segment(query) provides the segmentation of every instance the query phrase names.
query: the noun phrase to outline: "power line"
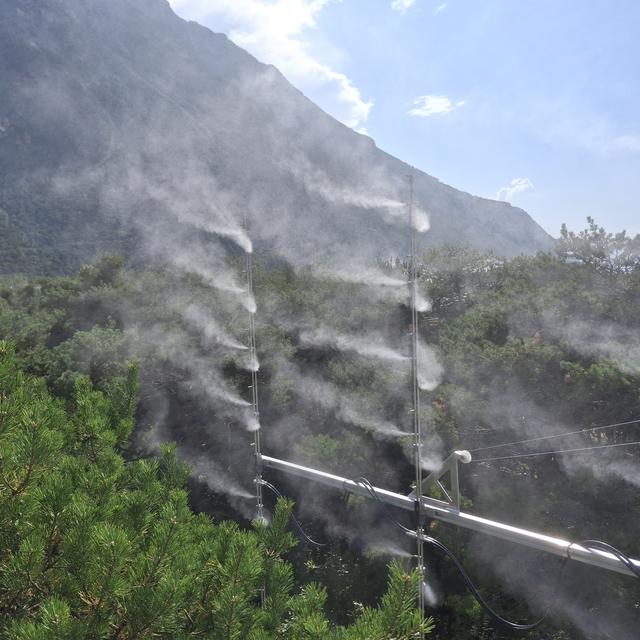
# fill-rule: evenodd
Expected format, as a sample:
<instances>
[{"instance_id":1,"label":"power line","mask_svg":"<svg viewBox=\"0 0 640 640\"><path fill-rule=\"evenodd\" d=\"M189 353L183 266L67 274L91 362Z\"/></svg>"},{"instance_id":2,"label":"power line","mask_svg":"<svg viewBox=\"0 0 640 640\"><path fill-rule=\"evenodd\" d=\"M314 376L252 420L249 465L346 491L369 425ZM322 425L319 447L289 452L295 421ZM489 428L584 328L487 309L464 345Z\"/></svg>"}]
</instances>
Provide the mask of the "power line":
<instances>
[{"instance_id":1,"label":"power line","mask_svg":"<svg viewBox=\"0 0 640 640\"><path fill-rule=\"evenodd\" d=\"M546 440L564 437L597 431L632 425L640 423L640 419L624 422L623 422L602 426L589 428L585 428L575 431L547 436L543 436L525 440L505 443L469 450L470 453L475 453L481 451L485 451L504 447L530 443Z\"/></svg>"},{"instance_id":2,"label":"power line","mask_svg":"<svg viewBox=\"0 0 640 640\"><path fill-rule=\"evenodd\" d=\"M611 444L588 447L551 451L520 454L490 458L478 459L473 459L470 461L476 463L497 461L521 458L545 456L546 455L554 455L564 453L573 453L617 447L640 445L640 441L634 441L636 442L622 443L615 443Z\"/></svg>"}]
</instances>

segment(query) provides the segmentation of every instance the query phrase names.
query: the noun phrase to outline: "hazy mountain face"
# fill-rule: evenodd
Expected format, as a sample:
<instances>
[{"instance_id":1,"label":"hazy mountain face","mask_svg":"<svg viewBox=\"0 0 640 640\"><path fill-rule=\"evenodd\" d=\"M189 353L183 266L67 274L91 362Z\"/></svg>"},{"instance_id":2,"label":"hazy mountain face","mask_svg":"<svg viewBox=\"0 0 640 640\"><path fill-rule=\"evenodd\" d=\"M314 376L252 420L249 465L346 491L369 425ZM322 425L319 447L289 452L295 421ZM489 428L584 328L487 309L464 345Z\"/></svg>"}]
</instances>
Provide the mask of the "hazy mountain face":
<instances>
[{"instance_id":1,"label":"hazy mountain face","mask_svg":"<svg viewBox=\"0 0 640 640\"><path fill-rule=\"evenodd\" d=\"M5 0L0 6L0 249L4 256L1 271L68 271L100 251L123 251L133 259L188 257L203 247L215 263L211 243L235 243L246 249L248 241L242 229L246 216L252 239L296 265L312 263L339 268L361 264L374 256L406 255L408 174L414 172L416 203L430 217L431 231L420 238L423 244L466 243L507 256L549 249L552 239L523 211L504 203L477 198L450 188L377 149L371 138L355 133L321 111L283 78L275 68L262 64L218 34L178 18L164 0Z\"/></svg>"}]
</instances>

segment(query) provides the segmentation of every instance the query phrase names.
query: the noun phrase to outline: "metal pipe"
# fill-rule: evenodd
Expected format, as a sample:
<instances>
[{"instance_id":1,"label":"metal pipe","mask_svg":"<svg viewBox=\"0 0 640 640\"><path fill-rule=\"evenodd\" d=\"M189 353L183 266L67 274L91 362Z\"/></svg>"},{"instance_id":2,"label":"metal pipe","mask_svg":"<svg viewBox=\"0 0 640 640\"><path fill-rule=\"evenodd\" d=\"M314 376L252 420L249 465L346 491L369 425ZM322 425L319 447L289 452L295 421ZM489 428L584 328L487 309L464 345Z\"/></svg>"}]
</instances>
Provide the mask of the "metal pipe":
<instances>
[{"instance_id":1,"label":"metal pipe","mask_svg":"<svg viewBox=\"0 0 640 640\"><path fill-rule=\"evenodd\" d=\"M253 310L249 310L249 351L251 375L251 403L254 421L254 442L253 444L256 461L261 455L261 429L259 411L258 380L255 318L255 314ZM256 516L259 520L263 520L263 498L260 470L257 467L255 478L256 502L257 509ZM253 270L252 253L248 251L246 255L247 294L252 301L254 295L253 282ZM245 216L245 231L249 232Z\"/></svg>"},{"instance_id":2,"label":"metal pipe","mask_svg":"<svg viewBox=\"0 0 640 640\"><path fill-rule=\"evenodd\" d=\"M614 555L603 551L587 549L569 541L490 520L462 512L444 502L422 496L421 501L423 513L428 517L535 549L563 557L568 557L575 561L634 577L634 573L630 570ZM352 480L267 456L261 456L262 465L268 468L311 480L341 490L372 499L371 493L363 486ZM377 498L386 504L409 511L415 512L415 498L374 487ZM640 570L640 560L631 559L633 564Z\"/></svg>"},{"instance_id":3,"label":"metal pipe","mask_svg":"<svg viewBox=\"0 0 640 640\"><path fill-rule=\"evenodd\" d=\"M352 480L285 461L263 455L261 459L264 467L312 480L331 487L364 497L371 498L371 494L367 488ZM415 500L407 496L376 488L374 489L381 500L387 504L413 512L415 508Z\"/></svg>"}]
</instances>

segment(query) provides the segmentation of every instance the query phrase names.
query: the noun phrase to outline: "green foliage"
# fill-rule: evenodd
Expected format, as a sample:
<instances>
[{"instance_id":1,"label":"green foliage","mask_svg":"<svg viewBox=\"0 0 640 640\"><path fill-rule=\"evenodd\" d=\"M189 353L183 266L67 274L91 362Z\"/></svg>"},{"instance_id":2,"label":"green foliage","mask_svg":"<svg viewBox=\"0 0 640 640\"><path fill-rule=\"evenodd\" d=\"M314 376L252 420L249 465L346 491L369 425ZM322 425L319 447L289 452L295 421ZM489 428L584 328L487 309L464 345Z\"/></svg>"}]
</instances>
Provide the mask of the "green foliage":
<instances>
[{"instance_id":1,"label":"green foliage","mask_svg":"<svg viewBox=\"0 0 640 640\"><path fill-rule=\"evenodd\" d=\"M389 588L378 608L364 608L357 622L341 636L344 640L369 640L373 638L384 640L411 640L420 638L422 634L430 633L433 628L432 621L423 617L420 611L416 609L417 592L420 587L420 577L418 573L406 574L399 564L391 564L390 569Z\"/></svg>"},{"instance_id":2,"label":"green foliage","mask_svg":"<svg viewBox=\"0 0 640 640\"><path fill-rule=\"evenodd\" d=\"M593 218L587 217L588 228L578 233L568 230L566 225L562 224L558 253L565 259L578 261L595 269L600 272L613 277L618 274L633 273L640 270L640 234L633 237L627 235L625 231L614 234L606 231L603 227L599 227Z\"/></svg>"},{"instance_id":3,"label":"green foliage","mask_svg":"<svg viewBox=\"0 0 640 640\"><path fill-rule=\"evenodd\" d=\"M5 376L5 401L33 405L0 442L6 449L2 463L7 495L28 481L17 499L7 501L0 540L7 553L0 577L7 576L7 592L22 594L13 606L27 635L58 625L69 634L87 632L78 621L115 631L122 620L121 638L156 633L171 637L213 634L250 638L345 637L365 631L335 627L354 620L364 611L370 628L382 629L376 603L386 584L380 561L338 542L321 554L294 550L284 526L286 506L278 507L271 528L258 523L250 534L231 524L213 525L206 516L185 512L188 471L169 445L156 460L128 462L131 429L153 429L159 399L167 403L162 418L176 437L223 457L233 449L245 449L241 425L213 412L187 365L194 358L222 371L229 387L245 398L250 380L240 351L226 352L205 329L193 328L183 312L192 305L216 321L234 341L247 344L246 313L200 277L163 265L137 273L124 270L119 259L108 257L71 278L9 278L0 282L0 337L14 341L17 372ZM419 272L419 289L432 300L433 311L420 315L420 335L435 346L445 371L441 386L421 397L424 430L445 452L637 418L640 395L637 239L606 232L590 221L587 231L562 233L558 253L502 260L461 247L441 247L425 252ZM401 303L372 299L370 287L323 278L309 270L295 270L257 254L258 335L261 418L269 451L346 476L367 475L376 485L407 492L412 481L411 450L404 438L387 438L358 416L375 417L404 431L410 430L407 366L384 365L350 350L303 342L298 327L323 327L328 335L381 333L398 353L406 354L407 309ZM602 537L637 556L640 552L633 524L640 516L633 486L616 475L619 465L591 465L583 458L540 457L465 467L460 477L465 509L551 533ZM447 598L435 613L437 638L497 640L503 636L492 628L447 563L433 563ZM506 616L523 614L470 549L467 533L433 524L431 530L460 556L490 598ZM328 494L305 496L305 505L350 523L378 525L379 512L365 500L347 500ZM598 602L598 594L615 590L620 611L633 609L634 592L613 578L601 586L587 579L571 587L582 602ZM640 440L638 428L579 435L575 447ZM554 637L583 638L570 622L558 617L528 640ZM405 279L407 265L399 261L378 264L392 278ZM637 464L635 449L625 449L624 461ZM261 585L268 583L265 608L259 606ZM61 567L74 567L71 587ZM242 435L214 440L214 431ZM236 570L243 584L231 591ZM107 541L123 552L115 559ZM45 562L50 531L53 551ZM56 559L42 578L40 567ZM34 432L31 422L47 426ZM224 500L214 495L214 508Z\"/></svg>"},{"instance_id":4,"label":"green foliage","mask_svg":"<svg viewBox=\"0 0 640 640\"><path fill-rule=\"evenodd\" d=\"M270 526L256 521L254 531L244 531L231 521L217 525L204 515L193 515L182 487L188 471L176 461L173 447L164 447L161 458L126 463L114 447L121 445L134 415L136 387L132 372L116 403L107 393L95 389L86 377L78 376L69 409L49 394L43 381L24 374L19 369L12 344L0 342L0 637L14 640L107 638L125 640L157 637L235 639L372 638L380 631L383 638L413 638L422 624L415 608L415 581L393 566L388 594L376 611L364 611L353 628L333 629L323 613L326 595L322 588L312 583L294 593L293 568L283 557L296 545L293 536L286 531L293 503L281 501L276 505ZM264 606L259 606L262 589L266 595Z\"/></svg>"}]
</instances>

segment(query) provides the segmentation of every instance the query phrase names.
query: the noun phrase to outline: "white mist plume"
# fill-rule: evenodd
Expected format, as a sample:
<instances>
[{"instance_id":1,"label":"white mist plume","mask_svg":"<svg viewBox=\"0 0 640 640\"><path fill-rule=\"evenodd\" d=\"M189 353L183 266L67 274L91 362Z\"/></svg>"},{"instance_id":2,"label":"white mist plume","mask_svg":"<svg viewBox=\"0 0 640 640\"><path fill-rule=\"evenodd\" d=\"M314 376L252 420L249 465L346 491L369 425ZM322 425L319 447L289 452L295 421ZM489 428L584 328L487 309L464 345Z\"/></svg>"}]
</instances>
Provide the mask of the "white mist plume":
<instances>
[{"instance_id":1,"label":"white mist plume","mask_svg":"<svg viewBox=\"0 0 640 640\"><path fill-rule=\"evenodd\" d=\"M434 350L423 342L419 340L418 345L418 384L421 390L426 391L431 391L439 385L444 371L442 366L439 362L436 354Z\"/></svg>"},{"instance_id":2,"label":"white mist plume","mask_svg":"<svg viewBox=\"0 0 640 640\"><path fill-rule=\"evenodd\" d=\"M343 351L351 351L363 356L379 359L394 363L409 362L409 357L398 352L386 345L383 337L379 334L370 334L366 337L343 335L337 333L321 330L306 330L301 333L300 340L302 344L318 346L327 346Z\"/></svg>"},{"instance_id":3,"label":"white mist plume","mask_svg":"<svg viewBox=\"0 0 640 640\"><path fill-rule=\"evenodd\" d=\"M622 451L597 450L593 452L588 451L557 456L564 470L571 474L582 473L586 468L599 480L606 481L612 478L618 478L640 489L640 467L636 456L631 457ZM582 446L595 446L588 443Z\"/></svg>"},{"instance_id":4,"label":"white mist plume","mask_svg":"<svg viewBox=\"0 0 640 640\"><path fill-rule=\"evenodd\" d=\"M243 352L234 360L239 367L248 371L256 372L260 370L260 364L257 355L249 353L249 348L241 343L231 336L215 321L210 312L195 304L189 304L183 310L177 305L173 307L178 310L187 326L198 331L201 338L207 346L218 345Z\"/></svg>"},{"instance_id":5,"label":"white mist plume","mask_svg":"<svg viewBox=\"0 0 640 640\"><path fill-rule=\"evenodd\" d=\"M251 314L255 314L257 311L257 304L254 296L251 294L245 291L243 296L241 298L242 303L245 307Z\"/></svg>"},{"instance_id":6,"label":"white mist plume","mask_svg":"<svg viewBox=\"0 0 640 640\"><path fill-rule=\"evenodd\" d=\"M565 342L582 355L610 359L621 371L635 376L640 374L640 335L637 330L611 322L600 322L592 320L572 319L567 321L556 318L550 314L546 314L543 319L544 333Z\"/></svg>"},{"instance_id":7,"label":"white mist plume","mask_svg":"<svg viewBox=\"0 0 640 640\"><path fill-rule=\"evenodd\" d=\"M308 191L317 195L328 202L373 211L388 221L395 224L408 225L409 221L409 205L396 197L390 196L388 192L398 192L392 180L384 170L371 171L367 177L367 182L362 182L359 188L351 185L340 184L317 166L313 164L305 157L299 156L281 163L281 168L286 172L292 174L303 183ZM429 215L418 205L414 203L413 218L413 226L420 234L430 229ZM381 189L388 193L380 193Z\"/></svg>"},{"instance_id":8,"label":"white mist plume","mask_svg":"<svg viewBox=\"0 0 640 640\"><path fill-rule=\"evenodd\" d=\"M426 578L422 583L422 590L426 604L432 608L436 608L440 603L442 599L442 595L436 583L435 579L432 575L428 580Z\"/></svg>"},{"instance_id":9,"label":"white mist plume","mask_svg":"<svg viewBox=\"0 0 640 640\"><path fill-rule=\"evenodd\" d=\"M320 278L345 282L368 285L375 287L396 288L408 287L408 282L388 275L382 271L373 268L359 267L347 270L341 270L333 268L321 268L315 269L314 273Z\"/></svg>"},{"instance_id":10,"label":"white mist plume","mask_svg":"<svg viewBox=\"0 0 640 640\"><path fill-rule=\"evenodd\" d=\"M249 349L227 333L218 323L213 317L211 311L192 303L184 307L176 305L174 307L181 315L187 326L199 332L207 345L217 344L232 349L244 351Z\"/></svg>"},{"instance_id":11,"label":"white mist plume","mask_svg":"<svg viewBox=\"0 0 640 640\"><path fill-rule=\"evenodd\" d=\"M254 411L247 411L244 416L244 423L247 431L254 432L260 430L261 426L259 421L253 412Z\"/></svg>"},{"instance_id":12,"label":"white mist plume","mask_svg":"<svg viewBox=\"0 0 640 640\"><path fill-rule=\"evenodd\" d=\"M253 244L244 230L240 227L233 226L232 224L224 225L223 223L210 221L203 221L183 216L179 221L184 222L204 231L230 239L233 241L247 253L253 253Z\"/></svg>"},{"instance_id":13,"label":"white mist plume","mask_svg":"<svg viewBox=\"0 0 640 640\"><path fill-rule=\"evenodd\" d=\"M219 252L209 251L201 244L194 240L183 246L172 247L171 253L167 256L175 266L179 267L185 271L193 273L200 276L210 285L217 289L234 294L240 298L246 295L246 288L237 283L236 276L225 263Z\"/></svg>"},{"instance_id":14,"label":"white mist plume","mask_svg":"<svg viewBox=\"0 0 640 640\"><path fill-rule=\"evenodd\" d=\"M412 553L401 547L392 543L379 541L370 543L366 546L368 551L374 554L387 556L400 557L410 559L416 556Z\"/></svg>"},{"instance_id":15,"label":"white mist plume","mask_svg":"<svg viewBox=\"0 0 640 640\"><path fill-rule=\"evenodd\" d=\"M423 424L422 446L421 457L421 466L424 471L431 472L441 467L445 457L444 444L440 436L431 430L428 424ZM407 459L413 463L413 452L406 450Z\"/></svg>"},{"instance_id":16,"label":"white mist plume","mask_svg":"<svg viewBox=\"0 0 640 640\"><path fill-rule=\"evenodd\" d=\"M313 269L314 276L323 279L347 283L359 284L366 288L366 294L369 301L374 302L380 301L407 304L409 297L409 291L407 281L389 275L382 270L372 267L363 267L355 264L350 265L326 267L320 266Z\"/></svg>"},{"instance_id":17,"label":"white mist plume","mask_svg":"<svg viewBox=\"0 0 640 640\"><path fill-rule=\"evenodd\" d=\"M296 381L294 390L299 399L309 403L314 403L329 411L333 411L338 419L371 432L389 438L403 437L410 435L391 422L367 412L362 401L327 381L304 373L296 366L280 359L276 371L276 376L280 379Z\"/></svg>"},{"instance_id":18,"label":"white mist plume","mask_svg":"<svg viewBox=\"0 0 640 640\"><path fill-rule=\"evenodd\" d=\"M352 407L348 399L342 399L339 404L336 411L337 417L343 421L390 438L406 437L412 435L401 430L395 425L388 421L373 417L364 415L353 406Z\"/></svg>"},{"instance_id":19,"label":"white mist plume","mask_svg":"<svg viewBox=\"0 0 640 640\"><path fill-rule=\"evenodd\" d=\"M182 381L182 385L194 395L205 400L215 408L247 407L251 404L239 396L237 392L229 387L220 372L216 370L215 365L211 358L206 358L196 351L189 342L187 337L175 330L170 332L159 325L143 328L136 327L128 328L127 333L135 349L145 349L153 351L165 358L184 371L188 372L189 377Z\"/></svg>"},{"instance_id":20,"label":"white mist plume","mask_svg":"<svg viewBox=\"0 0 640 640\"><path fill-rule=\"evenodd\" d=\"M184 454L180 457L184 457L193 468L193 475L198 481L203 482L211 489L219 493L250 500L256 496L242 487L232 478L218 467L211 457L202 455L196 457L186 456Z\"/></svg>"},{"instance_id":21,"label":"white mist plume","mask_svg":"<svg viewBox=\"0 0 640 640\"><path fill-rule=\"evenodd\" d=\"M432 310L432 306L431 301L422 296L421 292L416 292L415 306L417 311L421 313L425 313Z\"/></svg>"},{"instance_id":22,"label":"white mist plume","mask_svg":"<svg viewBox=\"0 0 640 640\"><path fill-rule=\"evenodd\" d=\"M236 276L227 266L214 256L208 256L203 248L194 243L189 249L176 249L171 257L174 265L186 271L200 276L211 286L219 290L232 294L234 300L252 314L257 312L257 304L254 296L247 291L246 287L241 286L237 281Z\"/></svg>"},{"instance_id":23,"label":"white mist plume","mask_svg":"<svg viewBox=\"0 0 640 640\"><path fill-rule=\"evenodd\" d=\"M260 369L260 364L257 355L253 354L245 354L240 360L240 364L245 370L253 372L258 372Z\"/></svg>"},{"instance_id":24,"label":"white mist plume","mask_svg":"<svg viewBox=\"0 0 640 640\"><path fill-rule=\"evenodd\" d=\"M179 336L167 333L163 328L155 327L146 331L144 339L165 357L170 360L181 369L189 373L189 378L182 381L182 385L192 396L200 398L222 414L232 417L241 422L248 431L254 431L261 428L251 408L251 403L241 397L236 390L230 387L211 359L203 357Z\"/></svg>"}]
</instances>

